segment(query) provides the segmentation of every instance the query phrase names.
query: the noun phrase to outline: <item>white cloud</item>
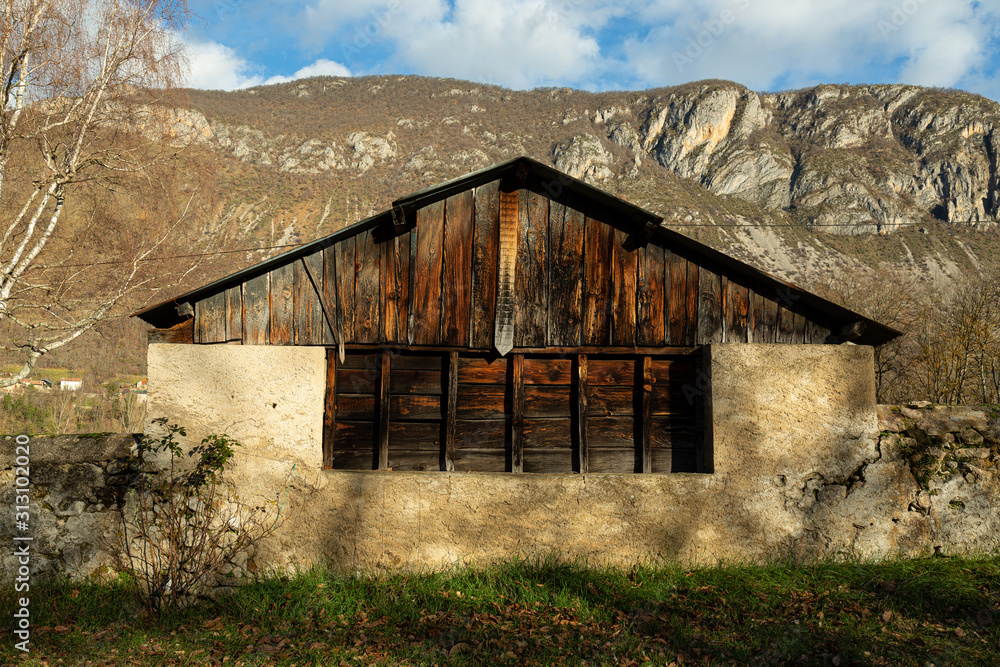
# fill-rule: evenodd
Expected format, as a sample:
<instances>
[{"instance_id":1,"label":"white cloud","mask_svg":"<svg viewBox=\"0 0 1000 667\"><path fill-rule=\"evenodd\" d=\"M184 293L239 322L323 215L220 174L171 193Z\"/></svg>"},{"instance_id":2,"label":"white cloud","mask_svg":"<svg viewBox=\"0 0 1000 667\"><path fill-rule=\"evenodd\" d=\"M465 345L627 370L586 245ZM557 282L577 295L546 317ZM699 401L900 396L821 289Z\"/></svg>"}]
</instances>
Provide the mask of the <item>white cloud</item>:
<instances>
[{"instance_id":1,"label":"white cloud","mask_svg":"<svg viewBox=\"0 0 1000 667\"><path fill-rule=\"evenodd\" d=\"M850 0L813 0L790 3L785 0L710 0L696 4L674 0L661 0L636 11L636 15L657 23L648 33L625 43L626 62L636 77L633 83L640 85L666 85L709 77L733 79L759 90L781 85L804 86L821 82L862 81L873 78L888 82L887 77L906 83L959 87L987 67L988 52L997 46L990 41L1000 26L1000 12L974 0L941 3L930 0L871 0L861 3Z\"/></svg>"},{"instance_id":2,"label":"white cloud","mask_svg":"<svg viewBox=\"0 0 1000 667\"><path fill-rule=\"evenodd\" d=\"M351 76L349 69L342 64L326 59L319 59L288 76L276 75L265 79L261 76L252 73L262 68L241 57L230 47L214 42L189 42L187 46L190 70L185 82L186 87L211 90L233 90L255 86L276 84L314 76Z\"/></svg>"},{"instance_id":3,"label":"white cloud","mask_svg":"<svg viewBox=\"0 0 1000 667\"><path fill-rule=\"evenodd\" d=\"M262 78L251 74L255 67L246 60L238 56L232 48L215 42L188 42L187 47L190 69L185 85L191 88L217 90L232 90L262 84Z\"/></svg>"},{"instance_id":4,"label":"white cloud","mask_svg":"<svg viewBox=\"0 0 1000 667\"><path fill-rule=\"evenodd\" d=\"M600 54L600 48L595 38L584 33L579 26L557 13L557 5L539 0L509 0L501 4L488 0L457 0L451 16L446 20L426 24L408 33L408 38L400 41L396 55L398 61L420 71L499 84L516 88L527 88L543 84L550 85L577 78L595 66Z\"/></svg>"},{"instance_id":5,"label":"white cloud","mask_svg":"<svg viewBox=\"0 0 1000 667\"><path fill-rule=\"evenodd\" d=\"M351 73L348 68L339 63L325 59L320 59L309 65L300 69L290 76L275 75L269 78L263 83L266 85L282 83L299 79L318 76L331 76L350 77Z\"/></svg>"},{"instance_id":6,"label":"white cloud","mask_svg":"<svg viewBox=\"0 0 1000 667\"><path fill-rule=\"evenodd\" d=\"M414 71L430 75L463 78L521 88L575 79L596 65L601 52L593 28L620 11L604 0L594 6L587 0L456 0L452 3L441 0L389 0L385 2L366 2L362 0L319 0L300 15L304 42L311 46L326 46L344 62L379 60L381 70Z\"/></svg>"}]
</instances>

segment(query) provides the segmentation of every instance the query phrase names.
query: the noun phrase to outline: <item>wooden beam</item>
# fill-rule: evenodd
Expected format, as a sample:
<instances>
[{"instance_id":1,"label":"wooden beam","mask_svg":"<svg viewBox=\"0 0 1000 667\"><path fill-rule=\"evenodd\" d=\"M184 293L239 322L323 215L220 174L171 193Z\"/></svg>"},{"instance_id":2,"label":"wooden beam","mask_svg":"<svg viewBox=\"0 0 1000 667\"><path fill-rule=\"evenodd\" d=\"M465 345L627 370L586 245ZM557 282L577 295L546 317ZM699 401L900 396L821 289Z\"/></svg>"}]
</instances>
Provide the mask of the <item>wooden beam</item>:
<instances>
[{"instance_id":1,"label":"wooden beam","mask_svg":"<svg viewBox=\"0 0 1000 667\"><path fill-rule=\"evenodd\" d=\"M398 235L405 233L409 227L407 223L405 213L401 207L393 206L391 209L392 223L395 234Z\"/></svg>"},{"instance_id":2,"label":"wooden beam","mask_svg":"<svg viewBox=\"0 0 1000 667\"><path fill-rule=\"evenodd\" d=\"M302 266L318 298L322 312L331 332L334 332L335 336L339 335L337 323L334 308L329 304L323 288L323 284L303 256L301 259Z\"/></svg>"},{"instance_id":3,"label":"wooden beam","mask_svg":"<svg viewBox=\"0 0 1000 667\"><path fill-rule=\"evenodd\" d=\"M494 346L501 356L505 356L513 348L514 340L515 305L515 287L518 233L518 191L513 192L501 191L500 196L499 233L499 267L496 300Z\"/></svg>"},{"instance_id":4,"label":"wooden beam","mask_svg":"<svg viewBox=\"0 0 1000 667\"><path fill-rule=\"evenodd\" d=\"M390 406L390 364L391 354L387 351L383 351L380 355L379 400L378 452L378 470L384 470L388 468L388 453Z\"/></svg>"},{"instance_id":5,"label":"wooden beam","mask_svg":"<svg viewBox=\"0 0 1000 667\"><path fill-rule=\"evenodd\" d=\"M324 417L323 446L323 466L328 468L333 466L334 436L336 428L336 391L337 355L335 349L327 348L327 360Z\"/></svg>"},{"instance_id":6,"label":"wooden beam","mask_svg":"<svg viewBox=\"0 0 1000 667\"><path fill-rule=\"evenodd\" d=\"M523 473L524 416L524 384L523 380L524 358L523 354L514 354L510 360L511 414L510 424L511 472L516 473Z\"/></svg>"},{"instance_id":7,"label":"wooden beam","mask_svg":"<svg viewBox=\"0 0 1000 667\"><path fill-rule=\"evenodd\" d=\"M578 469L581 474L587 474L589 470L588 423L588 356L580 353L576 358L575 369L576 395L576 413L574 421L578 446Z\"/></svg>"},{"instance_id":8,"label":"wooden beam","mask_svg":"<svg viewBox=\"0 0 1000 667\"><path fill-rule=\"evenodd\" d=\"M450 352L448 357L446 398L447 402L445 421L444 467L447 472L454 472L456 430L459 362L458 361L458 352Z\"/></svg>"},{"instance_id":9,"label":"wooden beam","mask_svg":"<svg viewBox=\"0 0 1000 667\"><path fill-rule=\"evenodd\" d=\"M164 329L153 329L148 332L148 343L164 343L187 344L193 344L194 340L194 318L192 317L177 324L170 328Z\"/></svg>"},{"instance_id":10,"label":"wooden beam","mask_svg":"<svg viewBox=\"0 0 1000 667\"><path fill-rule=\"evenodd\" d=\"M640 420L641 473L652 473L652 451L651 446L652 424L651 415L653 378L652 373L651 356L645 355L640 358L640 372L637 379L641 382L639 389L641 393L640 398L640 414L635 417Z\"/></svg>"}]
</instances>

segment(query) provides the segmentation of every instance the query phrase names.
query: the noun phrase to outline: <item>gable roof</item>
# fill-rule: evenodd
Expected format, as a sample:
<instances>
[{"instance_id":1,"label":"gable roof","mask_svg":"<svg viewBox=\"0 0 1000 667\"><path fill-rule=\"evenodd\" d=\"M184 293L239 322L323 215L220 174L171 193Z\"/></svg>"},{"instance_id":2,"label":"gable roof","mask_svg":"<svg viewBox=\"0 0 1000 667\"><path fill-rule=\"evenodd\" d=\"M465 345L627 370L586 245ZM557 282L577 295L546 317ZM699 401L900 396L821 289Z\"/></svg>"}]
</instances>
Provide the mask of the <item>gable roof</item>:
<instances>
[{"instance_id":1,"label":"gable roof","mask_svg":"<svg viewBox=\"0 0 1000 667\"><path fill-rule=\"evenodd\" d=\"M497 180L514 178L522 182L531 177L554 199L566 194L571 194L614 214L617 219L643 231L647 239L668 248L679 248L702 256L734 273L783 293L792 294L797 301L860 333L855 340L858 344L881 345L902 334L898 331L760 270L662 225L663 218L533 159L521 156L415 192L393 201L390 209L348 226L327 236L297 247L174 298L131 314L158 328L172 327L188 318L179 308L220 292L366 231L402 229L414 226L417 210L453 195Z\"/></svg>"}]
</instances>

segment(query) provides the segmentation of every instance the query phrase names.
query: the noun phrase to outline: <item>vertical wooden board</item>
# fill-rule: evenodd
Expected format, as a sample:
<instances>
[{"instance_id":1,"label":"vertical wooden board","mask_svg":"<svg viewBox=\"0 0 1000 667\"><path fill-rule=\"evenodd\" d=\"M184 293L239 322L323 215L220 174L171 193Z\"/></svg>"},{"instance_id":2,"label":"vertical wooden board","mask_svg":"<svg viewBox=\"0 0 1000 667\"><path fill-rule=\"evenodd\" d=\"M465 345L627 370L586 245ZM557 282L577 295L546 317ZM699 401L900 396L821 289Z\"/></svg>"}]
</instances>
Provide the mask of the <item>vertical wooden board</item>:
<instances>
[{"instance_id":1,"label":"vertical wooden board","mask_svg":"<svg viewBox=\"0 0 1000 667\"><path fill-rule=\"evenodd\" d=\"M204 301L196 301L193 306L194 314L193 340L194 344L200 344L206 341L207 337L207 328L209 325L206 312L207 306Z\"/></svg>"},{"instance_id":2,"label":"vertical wooden board","mask_svg":"<svg viewBox=\"0 0 1000 667\"><path fill-rule=\"evenodd\" d=\"M294 271L293 264L286 264L270 270L270 345L289 345L294 343Z\"/></svg>"},{"instance_id":3,"label":"vertical wooden board","mask_svg":"<svg viewBox=\"0 0 1000 667\"><path fill-rule=\"evenodd\" d=\"M475 213L473 193L471 189L449 197L446 202L443 245L442 324L442 339L446 344L456 346L469 346L472 269L472 247Z\"/></svg>"},{"instance_id":4,"label":"vertical wooden board","mask_svg":"<svg viewBox=\"0 0 1000 667\"><path fill-rule=\"evenodd\" d=\"M404 344L408 342L409 317L412 299L411 252L412 245L415 239L414 232L410 232L395 238L394 270L397 282L396 287L398 294L397 337L393 342Z\"/></svg>"},{"instance_id":5,"label":"vertical wooden board","mask_svg":"<svg viewBox=\"0 0 1000 667\"><path fill-rule=\"evenodd\" d=\"M499 227L499 181L494 181L476 189L475 194L475 222L472 252L472 277L470 321L470 345L477 349L492 349L495 320Z\"/></svg>"},{"instance_id":6,"label":"vertical wooden board","mask_svg":"<svg viewBox=\"0 0 1000 667\"><path fill-rule=\"evenodd\" d=\"M582 315L584 217L581 211L551 200L549 210L549 257L548 268L549 272L548 287L549 302L548 313L548 346L576 346L580 344Z\"/></svg>"},{"instance_id":7,"label":"vertical wooden board","mask_svg":"<svg viewBox=\"0 0 1000 667\"><path fill-rule=\"evenodd\" d=\"M226 331L227 311L227 303L225 290L206 298L204 303L208 306L207 313L209 317L207 332L208 340L202 342L214 342L212 343L225 342L227 339Z\"/></svg>"},{"instance_id":8,"label":"vertical wooden board","mask_svg":"<svg viewBox=\"0 0 1000 667\"><path fill-rule=\"evenodd\" d=\"M323 467L332 467L335 442L334 438L336 422L336 400L337 354L335 349L328 349L326 355L327 365L324 410L323 453Z\"/></svg>"},{"instance_id":9,"label":"vertical wooden board","mask_svg":"<svg viewBox=\"0 0 1000 667\"><path fill-rule=\"evenodd\" d=\"M768 329L765 318L765 300L755 289L751 289L749 293L750 304L749 308L748 327L748 338L751 343L763 343Z\"/></svg>"},{"instance_id":10,"label":"vertical wooden board","mask_svg":"<svg viewBox=\"0 0 1000 667\"><path fill-rule=\"evenodd\" d=\"M750 342L748 335L749 326L748 322L750 305L750 290L744 285L729 279L727 286L727 311L726 342L735 343L745 343Z\"/></svg>"},{"instance_id":11,"label":"vertical wooden board","mask_svg":"<svg viewBox=\"0 0 1000 667\"><path fill-rule=\"evenodd\" d=\"M225 294L226 302L226 340L231 341L242 340L243 336L243 314L242 291L242 285L237 285L226 290Z\"/></svg>"},{"instance_id":12,"label":"vertical wooden board","mask_svg":"<svg viewBox=\"0 0 1000 667\"><path fill-rule=\"evenodd\" d=\"M610 341L610 325L609 308L612 302L610 273L611 267L614 229L601 221L588 217L585 220L583 328L582 335L584 345L608 345Z\"/></svg>"},{"instance_id":13,"label":"vertical wooden board","mask_svg":"<svg viewBox=\"0 0 1000 667\"><path fill-rule=\"evenodd\" d=\"M322 291L322 253L314 253L294 262L294 316L296 345L319 345L324 343L324 333L327 327L317 287ZM314 286L314 280L319 283Z\"/></svg>"},{"instance_id":14,"label":"vertical wooden board","mask_svg":"<svg viewBox=\"0 0 1000 667\"><path fill-rule=\"evenodd\" d=\"M802 344L810 342L806 340L806 318L799 312L794 312L792 342L795 344Z\"/></svg>"},{"instance_id":15,"label":"vertical wooden board","mask_svg":"<svg viewBox=\"0 0 1000 667\"><path fill-rule=\"evenodd\" d=\"M378 443L378 469L383 470L388 469L388 449L390 418L390 394L391 372L391 352L383 351L379 357L380 366L379 373Z\"/></svg>"},{"instance_id":16,"label":"vertical wooden board","mask_svg":"<svg viewBox=\"0 0 1000 667\"><path fill-rule=\"evenodd\" d=\"M683 258L668 250L664 250L666 269L667 291L667 329L666 333L667 343L671 345L690 345L693 343L686 339L686 322L687 316L686 309L687 261Z\"/></svg>"},{"instance_id":17,"label":"vertical wooden board","mask_svg":"<svg viewBox=\"0 0 1000 667\"><path fill-rule=\"evenodd\" d=\"M586 355L577 355L574 366L575 382L573 388L575 393L572 397L575 411L572 415L574 430L572 436L572 443L576 452L576 470L582 474L587 474L589 470L588 421L589 408L588 403L588 359Z\"/></svg>"},{"instance_id":18,"label":"vertical wooden board","mask_svg":"<svg viewBox=\"0 0 1000 667\"><path fill-rule=\"evenodd\" d=\"M699 296L699 286L701 274L699 264L689 259L686 263L686 280L684 334L684 345L688 346L701 344L705 341L698 340L698 323L700 315L699 308L700 303Z\"/></svg>"},{"instance_id":19,"label":"vertical wooden board","mask_svg":"<svg viewBox=\"0 0 1000 667\"><path fill-rule=\"evenodd\" d=\"M542 195L526 190L521 190L519 200L520 235L517 258L517 270L515 280L515 322L514 345L522 347L545 347L547 338L548 300L547 284L548 234L548 199Z\"/></svg>"},{"instance_id":20,"label":"vertical wooden board","mask_svg":"<svg viewBox=\"0 0 1000 667\"><path fill-rule=\"evenodd\" d=\"M813 344L825 344L831 333L829 329L812 319L807 319L806 324L806 342Z\"/></svg>"},{"instance_id":21,"label":"vertical wooden board","mask_svg":"<svg viewBox=\"0 0 1000 667\"><path fill-rule=\"evenodd\" d=\"M440 343L442 268L443 235L445 202L439 201L418 210L417 215L415 255L411 259L414 278L412 333L413 344L435 345Z\"/></svg>"},{"instance_id":22,"label":"vertical wooden board","mask_svg":"<svg viewBox=\"0 0 1000 667\"><path fill-rule=\"evenodd\" d=\"M628 250L629 234L615 228L614 233L612 264L612 292L613 296L611 332L612 345L622 347L635 347L636 341L638 250Z\"/></svg>"},{"instance_id":23,"label":"vertical wooden board","mask_svg":"<svg viewBox=\"0 0 1000 667\"><path fill-rule=\"evenodd\" d=\"M659 346L665 344L665 319L666 306L665 283L665 261L664 250L660 245L648 244L637 251L639 258L637 286L637 345L646 346Z\"/></svg>"},{"instance_id":24,"label":"vertical wooden board","mask_svg":"<svg viewBox=\"0 0 1000 667\"><path fill-rule=\"evenodd\" d=\"M723 305L721 289L721 279L719 275L701 266L699 272L698 307L697 330L696 340L697 344L719 343L722 339L722 311Z\"/></svg>"},{"instance_id":25,"label":"vertical wooden board","mask_svg":"<svg viewBox=\"0 0 1000 667\"><path fill-rule=\"evenodd\" d=\"M510 414L510 432L509 437L511 457L511 472L518 473L523 472L524 424L524 386L523 379L524 355L516 354L511 357L509 362L510 392L511 397Z\"/></svg>"},{"instance_id":26,"label":"vertical wooden board","mask_svg":"<svg viewBox=\"0 0 1000 667\"><path fill-rule=\"evenodd\" d=\"M449 472L454 471L456 440L457 401L458 397L458 352L452 352L448 355L446 393L445 428L444 469Z\"/></svg>"},{"instance_id":27,"label":"vertical wooden board","mask_svg":"<svg viewBox=\"0 0 1000 667\"><path fill-rule=\"evenodd\" d=\"M769 298L761 297L764 303L764 310L763 329L759 337L762 339L757 342L768 343L774 343L779 342L778 329L779 331L779 312L780 308L777 302Z\"/></svg>"},{"instance_id":28,"label":"vertical wooden board","mask_svg":"<svg viewBox=\"0 0 1000 667\"><path fill-rule=\"evenodd\" d=\"M399 264L396 258L398 252L399 236L394 236L377 244L379 249L380 259L380 267L381 323L382 327L381 336L382 340L389 342L398 342L399 308Z\"/></svg>"},{"instance_id":29,"label":"vertical wooden board","mask_svg":"<svg viewBox=\"0 0 1000 667\"><path fill-rule=\"evenodd\" d=\"M372 344L380 342L380 314L379 310L380 296L380 252L370 230L361 233L356 237L357 249L357 278L356 287L355 342L362 344Z\"/></svg>"},{"instance_id":30,"label":"vertical wooden board","mask_svg":"<svg viewBox=\"0 0 1000 667\"><path fill-rule=\"evenodd\" d=\"M794 323L795 317L794 313L783 306L778 304L778 314L777 343L790 344L793 342L794 334Z\"/></svg>"},{"instance_id":31,"label":"vertical wooden board","mask_svg":"<svg viewBox=\"0 0 1000 667\"><path fill-rule=\"evenodd\" d=\"M269 324L270 320L269 309L269 286L270 274L265 273L244 283L244 308L245 322L244 343L261 345L269 343Z\"/></svg>"},{"instance_id":32,"label":"vertical wooden board","mask_svg":"<svg viewBox=\"0 0 1000 667\"><path fill-rule=\"evenodd\" d=\"M356 281L357 268L356 237L352 236L337 243L336 248L337 255L338 305L342 310L343 339L341 343L355 342Z\"/></svg>"},{"instance_id":33,"label":"vertical wooden board","mask_svg":"<svg viewBox=\"0 0 1000 667\"><path fill-rule=\"evenodd\" d=\"M520 218L519 213L519 196L518 191L501 190L499 208L498 268L494 334L494 347L504 356L513 348L515 331L515 292Z\"/></svg>"},{"instance_id":34,"label":"vertical wooden board","mask_svg":"<svg viewBox=\"0 0 1000 667\"><path fill-rule=\"evenodd\" d=\"M640 399L640 411L636 416L640 438L641 473L649 473L653 472L652 461L652 422L651 418L653 377L651 365L651 359L648 355L642 357L637 363L637 380L641 383L638 388Z\"/></svg>"},{"instance_id":35,"label":"vertical wooden board","mask_svg":"<svg viewBox=\"0 0 1000 667\"><path fill-rule=\"evenodd\" d=\"M343 311L338 294L339 288L337 273L337 246L330 246L322 250L323 260L323 286L325 302L331 310L330 315L332 322L325 322L324 333L324 343L333 344L342 339L342 331L341 322L343 315Z\"/></svg>"}]
</instances>

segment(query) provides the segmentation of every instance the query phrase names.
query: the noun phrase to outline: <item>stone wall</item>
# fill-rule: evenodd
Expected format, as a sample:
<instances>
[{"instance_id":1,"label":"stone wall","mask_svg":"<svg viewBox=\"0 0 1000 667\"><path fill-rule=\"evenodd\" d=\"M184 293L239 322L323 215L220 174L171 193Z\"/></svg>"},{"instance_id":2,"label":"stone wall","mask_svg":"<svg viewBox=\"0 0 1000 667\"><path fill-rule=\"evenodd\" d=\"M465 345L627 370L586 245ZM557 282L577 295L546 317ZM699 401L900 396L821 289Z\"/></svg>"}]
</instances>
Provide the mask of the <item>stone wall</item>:
<instances>
[{"instance_id":1,"label":"stone wall","mask_svg":"<svg viewBox=\"0 0 1000 667\"><path fill-rule=\"evenodd\" d=\"M248 564L250 568L305 566L320 562L351 568L420 568L547 552L622 564L659 557L705 562L726 558L763 560L790 555L846 554L871 557L995 549L1000 535L999 422L990 409L918 405L875 409L870 348L851 346L720 345L708 349L699 390L706 392L708 434L713 446L714 473L657 475L485 474L332 471L320 469L324 361L322 348L155 345L150 348L151 412L185 424L194 443L210 432L226 432L243 442L234 476L244 496L273 496L276 489L288 486L287 521ZM94 538L115 528L113 501L120 488L130 439L36 441L32 453L35 516L39 568L88 575L104 564ZM7 502L13 478L13 440L6 440L0 467ZM3 554L4 575L10 576L12 560ZM0 528L10 529L10 513L0 516Z\"/></svg>"},{"instance_id":2,"label":"stone wall","mask_svg":"<svg viewBox=\"0 0 1000 667\"><path fill-rule=\"evenodd\" d=\"M84 577L92 575L106 565L108 560L100 545L102 541L112 539L117 531L117 506L130 482L129 462L135 453L136 438L126 435L92 437L84 436L31 437L27 445L29 449L28 480L29 517L27 533L16 529L14 511L17 489L15 478L23 473L15 465L16 441L11 435L0 439L0 534L7 536L26 535L33 537L30 547L32 573L65 572ZM12 547L0 550L0 572L4 581L9 581L18 568Z\"/></svg>"}]
</instances>

